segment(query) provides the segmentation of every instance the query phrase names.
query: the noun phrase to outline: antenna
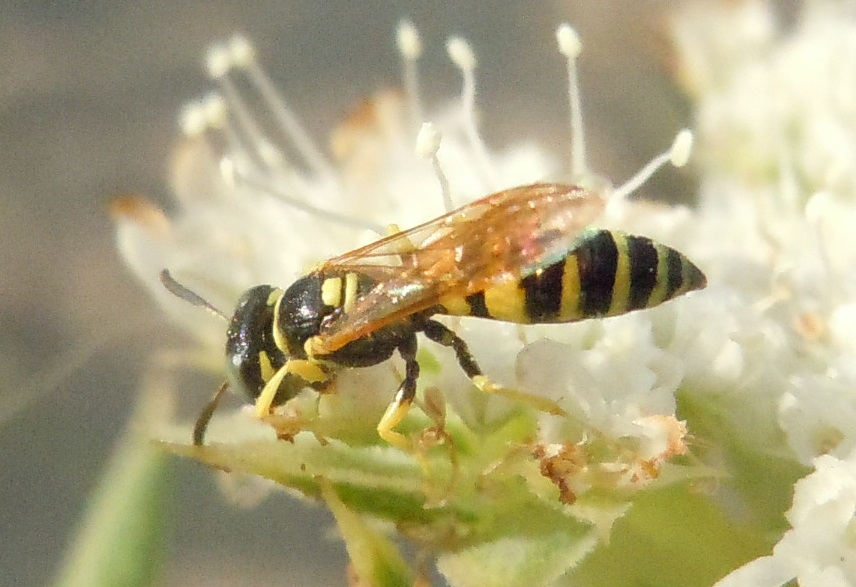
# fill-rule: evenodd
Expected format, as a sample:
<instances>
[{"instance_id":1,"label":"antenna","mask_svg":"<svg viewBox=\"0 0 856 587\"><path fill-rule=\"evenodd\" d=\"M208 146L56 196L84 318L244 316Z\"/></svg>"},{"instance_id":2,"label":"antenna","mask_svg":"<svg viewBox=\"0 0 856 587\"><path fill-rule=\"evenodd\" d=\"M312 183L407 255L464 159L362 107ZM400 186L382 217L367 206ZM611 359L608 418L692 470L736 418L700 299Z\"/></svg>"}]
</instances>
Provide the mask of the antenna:
<instances>
[{"instance_id":1,"label":"antenna","mask_svg":"<svg viewBox=\"0 0 856 587\"><path fill-rule=\"evenodd\" d=\"M229 387L228 381L222 384L200 414L195 423L193 433L193 442L194 446L203 446L205 433L209 423L223 395Z\"/></svg>"},{"instance_id":2,"label":"antenna","mask_svg":"<svg viewBox=\"0 0 856 587\"><path fill-rule=\"evenodd\" d=\"M194 305L205 309L217 316L228 322L229 320L228 316L209 302L174 279L167 269L163 269L160 273L159 277L161 282L168 291L177 297Z\"/></svg>"}]
</instances>

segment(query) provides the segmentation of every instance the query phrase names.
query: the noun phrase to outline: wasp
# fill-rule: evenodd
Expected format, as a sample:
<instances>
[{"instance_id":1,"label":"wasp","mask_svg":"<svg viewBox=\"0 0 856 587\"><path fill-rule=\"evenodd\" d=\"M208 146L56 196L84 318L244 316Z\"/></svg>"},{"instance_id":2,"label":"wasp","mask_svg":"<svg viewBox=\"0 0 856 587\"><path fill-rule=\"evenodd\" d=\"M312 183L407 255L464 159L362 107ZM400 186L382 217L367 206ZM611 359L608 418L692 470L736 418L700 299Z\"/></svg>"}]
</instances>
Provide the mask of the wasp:
<instances>
[{"instance_id":1,"label":"wasp","mask_svg":"<svg viewBox=\"0 0 856 587\"><path fill-rule=\"evenodd\" d=\"M583 187L553 183L537 183L491 194L411 229L391 235L324 262L284 290L270 285L259 285L243 293L228 325L226 347L227 380L196 421L193 444L203 444L205 430L222 393L229 387L255 402L257 416L263 417L307 387L321 390L330 384L340 370L379 364L398 352L405 364L403 381L377 426L378 435L395 446L406 448L407 440L394 429L405 417L415 397L420 368L417 358L417 334L453 350L461 368L479 389L490 392L503 390L486 378L463 338L433 317L437 315L466 316L524 324L562 323L612 316L655 306L680 295L707 286L704 273L680 252L645 237L589 227L605 208L605 198ZM165 269L161 277L167 289L185 300L213 309L206 301L172 279ZM525 397L546 411L561 412L551 401L507 390L514 397Z\"/></svg>"}]
</instances>

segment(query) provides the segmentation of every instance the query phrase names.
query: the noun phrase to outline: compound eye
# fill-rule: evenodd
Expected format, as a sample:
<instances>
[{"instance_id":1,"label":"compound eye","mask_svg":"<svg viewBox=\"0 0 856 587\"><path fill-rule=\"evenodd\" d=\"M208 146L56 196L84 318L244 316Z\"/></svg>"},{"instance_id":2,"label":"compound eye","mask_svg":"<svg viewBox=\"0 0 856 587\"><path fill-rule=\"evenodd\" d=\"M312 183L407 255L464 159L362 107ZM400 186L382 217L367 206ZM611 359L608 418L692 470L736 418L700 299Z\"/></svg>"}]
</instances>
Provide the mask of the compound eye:
<instances>
[{"instance_id":1,"label":"compound eye","mask_svg":"<svg viewBox=\"0 0 856 587\"><path fill-rule=\"evenodd\" d=\"M227 373L230 386L250 400L254 400L261 392L265 384L286 362L286 356L276 345L272 331L275 304L281 295L281 290L265 285L251 288L240 298L228 328L225 352Z\"/></svg>"}]
</instances>

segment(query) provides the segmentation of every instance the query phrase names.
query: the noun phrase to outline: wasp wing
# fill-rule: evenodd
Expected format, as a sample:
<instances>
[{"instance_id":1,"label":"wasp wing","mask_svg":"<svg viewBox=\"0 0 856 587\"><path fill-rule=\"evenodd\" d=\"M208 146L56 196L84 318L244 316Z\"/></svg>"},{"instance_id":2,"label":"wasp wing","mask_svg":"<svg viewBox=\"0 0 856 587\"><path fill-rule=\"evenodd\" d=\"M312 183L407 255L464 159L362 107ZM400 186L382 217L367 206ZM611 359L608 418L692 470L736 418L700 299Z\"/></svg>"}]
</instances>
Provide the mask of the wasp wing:
<instances>
[{"instance_id":1,"label":"wasp wing","mask_svg":"<svg viewBox=\"0 0 856 587\"><path fill-rule=\"evenodd\" d=\"M534 184L513 188L490 195L406 231L399 232L325 262L318 270L351 271L366 274L378 282L376 286L356 300L352 308L325 326L319 334L315 350L320 354L332 352L354 340L408 316L435 306L442 297L450 295L468 295L510 280L520 279L562 259L574 245L580 232L602 213L605 201L602 197L581 187L561 184Z\"/></svg>"}]
</instances>

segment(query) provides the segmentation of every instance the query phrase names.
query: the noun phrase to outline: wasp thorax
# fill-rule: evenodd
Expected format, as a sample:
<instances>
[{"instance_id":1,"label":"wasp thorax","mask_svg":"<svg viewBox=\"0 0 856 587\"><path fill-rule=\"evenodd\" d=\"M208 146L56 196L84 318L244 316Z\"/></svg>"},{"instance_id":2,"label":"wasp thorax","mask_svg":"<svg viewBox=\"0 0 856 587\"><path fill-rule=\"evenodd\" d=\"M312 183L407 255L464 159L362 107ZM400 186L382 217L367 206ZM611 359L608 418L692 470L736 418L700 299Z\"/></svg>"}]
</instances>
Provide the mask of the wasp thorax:
<instances>
[{"instance_id":1,"label":"wasp thorax","mask_svg":"<svg viewBox=\"0 0 856 587\"><path fill-rule=\"evenodd\" d=\"M295 358L306 358L304 347L306 341L319 333L323 321L326 316L336 311L338 304L325 304L322 296L325 280L320 274L313 273L300 278L287 288L280 299L275 326L278 330L289 355Z\"/></svg>"}]
</instances>

